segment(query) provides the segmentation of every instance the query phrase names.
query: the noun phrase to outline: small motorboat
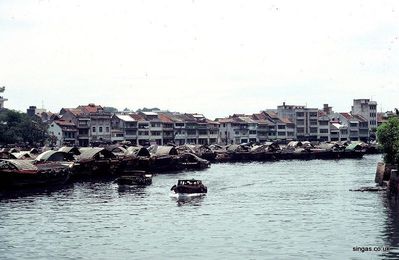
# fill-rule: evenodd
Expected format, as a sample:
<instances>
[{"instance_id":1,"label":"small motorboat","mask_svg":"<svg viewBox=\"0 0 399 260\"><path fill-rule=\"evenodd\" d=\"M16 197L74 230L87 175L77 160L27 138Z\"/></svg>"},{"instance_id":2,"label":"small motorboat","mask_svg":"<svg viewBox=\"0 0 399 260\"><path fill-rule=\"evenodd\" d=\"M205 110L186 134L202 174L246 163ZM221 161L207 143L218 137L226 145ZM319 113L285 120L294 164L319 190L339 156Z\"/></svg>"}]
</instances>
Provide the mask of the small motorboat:
<instances>
[{"instance_id":1,"label":"small motorboat","mask_svg":"<svg viewBox=\"0 0 399 260\"><path fill-rule=\"evenodd\" d=\"M125 172L115 181L120 185L151 185L152 183L152 174L148 173L144 171L128 171L130 172Z\"/></svg>"},{"instance_id":2,"label":"small motorboat","mask_svg":"<svg viewBox=\"0 0 399 260\"><path fill-rule=\"evenodd\" d=\"M207 187L203 184L201 180L198 180L192 179L190 180L178 180L178 181L177 185L174 185L171 189L174 193L173 195L178 197L179 198L186 198L205 195L207 192Z\"/></svg>"}]
</instances>

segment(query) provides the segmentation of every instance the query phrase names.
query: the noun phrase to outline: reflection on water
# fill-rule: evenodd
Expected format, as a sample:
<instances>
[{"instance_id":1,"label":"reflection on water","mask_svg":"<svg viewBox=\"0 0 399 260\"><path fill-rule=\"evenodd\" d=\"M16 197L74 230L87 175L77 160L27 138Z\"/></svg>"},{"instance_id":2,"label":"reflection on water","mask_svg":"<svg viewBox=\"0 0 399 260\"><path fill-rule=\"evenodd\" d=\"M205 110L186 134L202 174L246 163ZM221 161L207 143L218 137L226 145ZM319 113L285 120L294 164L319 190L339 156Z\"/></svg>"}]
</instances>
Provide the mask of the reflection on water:
<instances>
[{"instance_id":1,"label":"reflection on water","mask_svg":"<svg viewBox=\"0 0 399 260\"><path fill-rule=\"evenodd\" d=\"M22 189L12 190L0 190L0 201L5 201L10 200L21 199L25 198L26 199L32 198L30 199L33 200L36 198L34 197L43 196L51 196L57 193L60 193L68 197L68 193L72 193L73 191L74 184L70 183L61 186L49 187L34 187Z\"/></svg>"},{"instance_id":2,"label":"reflection on water","mask_svg":"<svg viewBox=\"0 0 399 260\"><path fill-rule=\"evenodd\" d=\"M145 198L147 196L146 189L147 186L126 185L125 185L118 185L117 190L118 188L118 193L120 197L127 196L136 196L141 198Z\"/></svg>"},{"instance_id":3,"label":"reflection on water","mask_svg":"<svg viewBox=\"0 0 399 260\"><path fill-rule=\"evenodd\" d=\"M381 198L383 204L385 208L385 213L386 215L384 221L384 229L382 235L384 239L386 245L389 246L389 253L383 253L383 257L390 259L399 259L399 201L394 198L389 198L384 194Z\"/></svg>"},{"instance_id":4,"label":"reflection on water","mask_svg":"<svg viewBox=\"0 0 399 260\"><path fill-rule=\"evenodd\" d=\"M177 194L172 194L171 196L173 200L175 200L177 204L177 206L201 206L201 204L206 196L207 195L203 194L196 196L174 196Z\"/></svg>"},{"instance_id":5,"label":"reflection on water","mask_svg":"<svg viewBox=\"0 0 399 260\"><path fill-rule=\"evenodd\" d=\"M381 156L366 156L363 160L313 161L289 161L257 163L217 164L204 171L185 172L153 176L153 185L142 187L122 187L111 181L80 182L54 190L40 190L3 193L0 197L0 258L11 259L125 259L137 258L160 259L198 259L203 258L266 259L397 259L399 255L399 202L388 201L384 193L353 192L349 190L374 185L375 167ZM209 189L207 196L178 200L170 197L170 189L179 179L200 178ZM352 248L361 247L390 246L390 252L359 252Z\"/></svg>"}]
</instances>

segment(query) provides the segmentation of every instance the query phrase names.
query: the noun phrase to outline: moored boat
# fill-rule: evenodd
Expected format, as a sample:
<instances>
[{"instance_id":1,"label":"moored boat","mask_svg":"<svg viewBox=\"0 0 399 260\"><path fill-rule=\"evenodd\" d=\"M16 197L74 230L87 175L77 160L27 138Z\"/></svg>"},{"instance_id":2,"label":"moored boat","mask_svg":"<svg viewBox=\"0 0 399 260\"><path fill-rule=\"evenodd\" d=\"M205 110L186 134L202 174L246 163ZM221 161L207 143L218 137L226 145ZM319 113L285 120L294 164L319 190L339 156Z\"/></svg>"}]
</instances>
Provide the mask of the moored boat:
<instances>
[{"instance_id":1,"label":"moored boat","mask_svg":"<svg viewBox=\"0 0 399 260\"><path fill-rule=\"evenodd\" d=\"M44 186L64 184L70 177L72 164L68 166L57 162L52 162L36 164L32 161L26 160L17 160L10 159L6 160L0 160L0 188L4 189L13 188L21 188L35 186Z\"/></svg>"},{"instance_id":2,"label":"moored boat","mask_svg":"<svg viewBox=\"0 0 399 260\"><path fill-rule=\"evenodd\" d=\"M115 181L120 185L151 185L152 183L152 174L149 173L144 171L139 171L138 170L134 171L125 172Z\"/></svg>"}]
</instances>

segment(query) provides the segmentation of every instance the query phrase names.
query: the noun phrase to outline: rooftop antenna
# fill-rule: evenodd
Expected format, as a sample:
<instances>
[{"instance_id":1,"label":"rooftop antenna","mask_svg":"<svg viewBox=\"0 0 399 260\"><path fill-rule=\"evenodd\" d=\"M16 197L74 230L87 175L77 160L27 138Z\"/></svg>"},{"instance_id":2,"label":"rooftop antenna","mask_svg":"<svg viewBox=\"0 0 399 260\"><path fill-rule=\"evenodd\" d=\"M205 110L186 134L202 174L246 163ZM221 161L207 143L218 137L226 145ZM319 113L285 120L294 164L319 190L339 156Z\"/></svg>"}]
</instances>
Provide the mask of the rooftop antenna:
<instances>
[{"instance_id":1,"label":"rooftop antenna","mask_svg":"<svg viewBox=\"0 0 399 260\"><path fill-rule=\"evenodd\" d=\"M44 109L44 104L43 99L41 103L42 103L42 109Z\"/></svg>"}]
</instances>

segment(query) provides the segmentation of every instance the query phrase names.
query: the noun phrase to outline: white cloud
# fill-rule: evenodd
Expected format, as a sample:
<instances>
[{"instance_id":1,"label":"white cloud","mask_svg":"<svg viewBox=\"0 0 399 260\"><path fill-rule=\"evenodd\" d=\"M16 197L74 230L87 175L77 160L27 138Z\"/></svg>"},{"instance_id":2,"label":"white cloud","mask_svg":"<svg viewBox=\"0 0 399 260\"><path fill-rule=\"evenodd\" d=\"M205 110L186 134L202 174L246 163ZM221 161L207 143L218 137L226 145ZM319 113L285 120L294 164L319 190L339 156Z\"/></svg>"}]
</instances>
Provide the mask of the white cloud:
<instances>
[{"instance_id":1,"label":"white cloud","mask_svg":"<svg viewBox=\"0 0 399 260\"><path fill-rule=\"evenodd\" d=\"M136 109L143 106L156 106L173 110L201 112L210 117L223 116L235 112L256 112L267 107L274 107L283 101L317 107L327 102L340 111L350 110L352 98L372 98L383 104L385 109L391 109L396 106L398 65L399 44L396 18L399 11L399 2L389 1L208 1L47 1L3 1L0 5L0 84L7 86L8 107L24 110L28 105L39 105L43 99L45 106L54 111L62 107L94 102L121 108L128 107Z\"/></svg>"}]
</instances>

